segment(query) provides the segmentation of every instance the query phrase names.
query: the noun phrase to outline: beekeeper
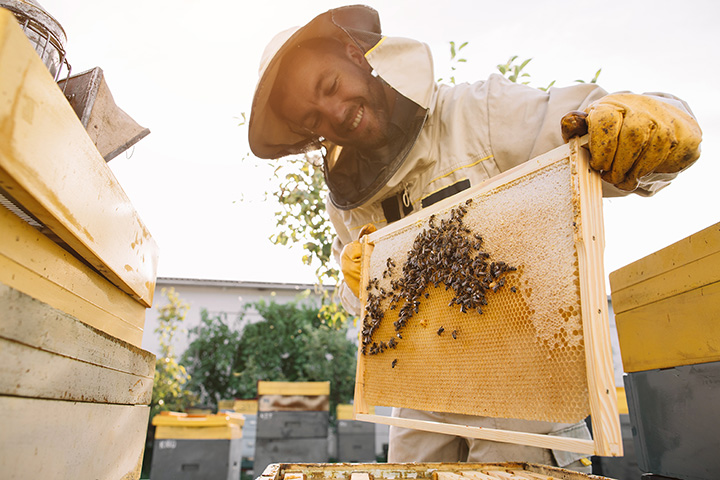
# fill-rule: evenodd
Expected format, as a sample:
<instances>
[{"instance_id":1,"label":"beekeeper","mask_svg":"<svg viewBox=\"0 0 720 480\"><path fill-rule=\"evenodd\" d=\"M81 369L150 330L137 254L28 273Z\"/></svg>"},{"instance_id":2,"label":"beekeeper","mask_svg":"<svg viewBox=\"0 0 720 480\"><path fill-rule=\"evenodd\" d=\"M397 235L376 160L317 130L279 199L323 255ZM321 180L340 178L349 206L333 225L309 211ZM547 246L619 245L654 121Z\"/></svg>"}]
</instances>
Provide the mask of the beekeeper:
<instances>
[{"instance_id":1,"label":"beekeeper","mask_svg":"<svg viewBox=\"0 0 720 480\"><path fill-rule=\"evenodd\" d=\"M323 13L304 26L278 33L263 53L249 124L249 143L255 156L272 159L322 148L329 196L326 206L337 235L332 248L345 276L341 289L342 304L353 314L359 314L359 236L468 188L562 144L560 119L571 110L586 110L590 139L591 166L602 173L605 196L633 193L648 196L658 191L698 158L701 130L684 103L669 95L609 94L593 83L543 91L514 83L497 74L475 84L443 85L435 83L431 53L427 45L411 39L382 36L378 13L367 6L346 6ZM390 462L525 461L582 469L583 456L537 448L456 437L391 427L389 457ZM393 415L420 419L540 433L557 432L589 439L586 424L568 425L394 409Z\"/></svg>"}]
</instances>

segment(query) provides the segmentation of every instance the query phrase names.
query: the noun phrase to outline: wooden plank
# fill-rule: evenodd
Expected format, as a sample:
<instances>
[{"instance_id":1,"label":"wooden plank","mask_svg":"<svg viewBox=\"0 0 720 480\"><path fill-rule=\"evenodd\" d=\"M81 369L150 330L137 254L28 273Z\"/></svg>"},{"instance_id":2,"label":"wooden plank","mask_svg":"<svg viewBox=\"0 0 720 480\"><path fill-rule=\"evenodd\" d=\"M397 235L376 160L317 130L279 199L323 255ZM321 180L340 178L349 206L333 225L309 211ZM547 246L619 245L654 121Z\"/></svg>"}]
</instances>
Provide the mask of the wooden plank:
<instances>
[{"instance_id":1,"label":"wooden plank","mask_svg":"<svg viewBox=\"0 0 720 480\"><path fill-rule=\"evenodd\" d=\"M224 439L228 440L242 438L242 427L235 424L229 424L225 426L191 427L185 426L181 427L173 426L157 426L154 439L192 439L199 440Z\"/></svg>"},{"instance_id":2,"label":"wooden plank","mask_svg":"<svg viewBox=\"0 0 720 480\"><path fill-rule=\"evenodd\" d=\"M353 472L351 475L350 480L372 480L367 472Z\"/></svg>"},{"instance_id":3,"label":"wooden plank","mask_svg":"<svg viewBox=\"0 0 720 480\"><path fill-rule=\"evenodd\" d=\"M433 472L432 480L462 480L462 476L460 474L453 472L435 471L437 472Z\"/></svg>"},{"instance_id":4,"label":"wooden plank","mask_svg":"<svg viewBox=\"0 0 720 480\"><path fill-rule=\"evenodd\" d=\"M86 304L83 308L90 308L90 313L84 317L83 321L103 330L103 318L109 323L125 323L130 329L142 332L145 320L145 307L44 235L20 219L7 209L0 205L0 254L18 265L42 278L43 287L25 292L51 304L42 297L50 297L44 293L49 288L54 292L53 297L61 296L65 299L55 306L79 317L74 311L64 310L70 305ZM6 275L5 283L12 284L12 279ZM54 286L48 287L48 282Z\"/></svg>"},{"instance_id":5,"label":"wooden plank","mask_svg":"<svg viewBox=\"0 0 720 480\"><path fill-rule=\"evenodd\" d=\"M553 477L533 472L525 471L517 471L513 470L512 472L518 474L523 474L525 479L526 478L530 480L552 480L555 478Z\"/></svg>"},{"instance_id":6,"label":"wooden plank","mask_svg":"<svg viewBox=\"0 0 720 480\"><path fill-rule=\"evenodd\" d=\"M319 395L329 395L330 391L330 382L286 382L258 381L258 395L304 395L308 396Z\"/></svg>"},{"instance_id":7,"label":"wooden plank","mask_svg":"<svg viewBox=\"0 0 720 480\"><path fill-rule=\"evenodd\" d=\"M130 405L146 405L150 404L153 385L153 379L102 367L41 350L16 342L0 338L0 363L3 367L0 371L0 394L36 398Z\"/></svg>"},{"instance_id":8,"label":"wooden plank","mask_svg":"<svg viewBox=\"0 0 720 480\"><path fill-rule=\"evenodd\" d=\"M720 223L716 223L696 233L615 271L610 273L609 278L613 291L624 289L658 275L666 274L680 266L695 262L707 256L720 251Z\"/></svg>"},{"instance_id":9,"label":"wooden plank","mask_svg":"<svg viewBox=\"0 0 720 480\"><path fill-rule=\"evenodd\" d=\"M3 314L0 324L0 337L70 359L150 379L154 376L155 356L150 353L81 322L77 319L6 285L0 283L0 310Z\"/></svg>"},{"instance_id":10,"label":"wooden plank","mask_svg":"<svg viewBox=\"0 0 720 480\"><path fill-rule=\"evenodd\" d=\"M113 283L149 308L152 304L158 255L157 245L60 90L54 82L12 14L6 10L0 11L0 105L0 186L35 217Z\"/></svg>"},{"instance_id":11,"label":"wooden plank","mask_svg":"<svg viewBox=\"0 0 720 480\"><path fill-rule=\"evenodd\" d=\"M2 427L0 431L0 468L4 480L19 480L49 478L57 480L75 480L79 478L95 478L124 480L139 479L147 429L149 407L56 401L0 396L0 412Z\"/></svg>"},{"instance_id":12,"label":"wooden plank","mask_svg":"<svg viewBox=\"0 0 720 480\"><path fill-rule=\"evenodd\" d=\"M569 144L571 156L577 163L577 181L576 189L580 203L579 223L576 233L576 243L578 250L583 331L585 346L587 375L595 451L595 455L608 456L621 456L623 452L622 437L617 404L612 357L607 300L603 265L604 241L604 228L602 212L602 185L600 175L590 169L589 153L581 147L578 139L572 139Z\"/></svg>"},{"instance_id":13,"label":"wooden plank","mask_svg":"<svg viewBox=\"0 0 720 480\"><path fill-rule=\"evenodd\" d=\"M688 263L679 265L675 268L666 272L650 277L645 280L619 290L611 280L613 309L616 315L631 309L636 308L674 296L716 282L720 281L720 250Z\"/></svg>"},{"instance_id":14,"label":"wooden plank","mask_svg":"<svg viewBox=\"0 0 720 480\"><path fill-rule=\"evenodd\" d=\"M669 298L615 315L624 372L632 372L711 362L720 361L720 291L720 281Z\"/></svg>"},{"instance_id":15,"label":"wooden plank","mask_svg":"<svg viewBox=\"0 0 720 480\"><path fill-rule=\"evenodd\" d=\"M472 480L492 480L494 479L485 473L478 471L462 471L462 476Z\"/></svg>"},{"instance_id":16,"label":"wooden plank","mask_svg":"<svg viewBox=\"0 0 720 480\"><path fill-rule=\"evenodd\" d=\"M543 448L565 450L592 455L596 450L592 440L579 439L522 432L508 431L503 430L452 424L378 415L362 414L355 414L356 420L414 429L449 435L488 440L509 443L514 443Z\"/></svg>"},{"instance_id":17,"label":"wooden plank","mask_svg":"<svg viewBox=\"0 0 720 480\"><path fill-rule=\"evenodd\" d=\"M366 400L364 388L365 355L362 354L362 339L363 319L366 314L366 308L368 293L365 288L360 288L360 299L362 307L360 318L359 341L360 348L358 349L356 365L356 377L354 393L354 414L369 414L371 409ZM370 278L369 266L374 244L370 241L368 236L364 236L361 240L362 250L361 260L360 279L359 285L367 285Z\"/></svg>"},{"instance_id":18,"label":"wooden plank","mask_svg":"<svg viewBox=\"0 0 720 480\"><path fill-rule=\"evenodd\" d=\"M74 295L64 289L0 254L0 282L35 298L71 315L85 323L133 345L139 347L142 342L142 329L124 322L91 304L80 300Z\"/></svg>"}]
</instances>

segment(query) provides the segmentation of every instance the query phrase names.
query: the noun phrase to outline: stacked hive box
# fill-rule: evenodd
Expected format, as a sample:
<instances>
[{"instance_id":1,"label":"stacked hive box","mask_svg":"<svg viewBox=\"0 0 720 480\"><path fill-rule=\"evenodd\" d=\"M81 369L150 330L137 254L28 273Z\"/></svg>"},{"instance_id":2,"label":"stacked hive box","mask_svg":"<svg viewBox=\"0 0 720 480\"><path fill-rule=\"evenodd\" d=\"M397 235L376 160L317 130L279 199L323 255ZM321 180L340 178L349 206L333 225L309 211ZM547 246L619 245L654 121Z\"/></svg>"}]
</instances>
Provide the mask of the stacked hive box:
<instances>
[{"instance_id":1,"label":"stacked hive box","mask_svg":"<svg viewBox=\"0 0 720 480\"><path fill-rule=\"evenodd\" d=\"M125 479L139 478L151 398L155 356L140 349L146 310L152 303L158 248L81 123L9 11L0 9L0 194L0 316L0 410L3 418L0 432L0 470L3 478L86 478Z\"/></svg>"},{"instance_id":2,"label":"stacked hive box","mask_svg":"<svg viewBox=\"0 0 720 480\"><path fill-rule=\"evenodd\" d=\"M263 471L268 464L281 462L328 462L329 382L260 382L258 384L258 416L254 465L254 471L258 473Z\"/></svg>"},{"instance_id":3,"label":"stacked hive box","mask_svg":"<svg viewBox=\"0 0 720 480\"><path fill-rule=\"evenodd\" d=\"M613 302L624 369L626 373L625 383L638 463L642 471L685 479L716 479L720 465L720 416L717 409L720 404L720 223L710 227L610 274Z\"/></svg>"},{"instance_id":4,"label":"stacked hive box","mask_svg":"<svg viewBox=\"0 0 720 480\"><path fill-rule=\"evenodd\" d=\"M337 451L338 461L343 462L366 462L375 460L376 456L375 451L375 424L367 422L357 421L354 420L353 405L337 405Z\"/></svg>"},{"instance_id":5,"label":"stacked hive box","mask_svg":"<svg viewBox=\"0 0 720 480\"><path fill-rule=\"evenodd\" d=\"M205 415L192 415L164 412L153 418L152 422L156 427L151 473L152 480L207 479L205 478L236 480L240 479L242 447L241 441L244 419L241 414L224 413Z\"/></svg>"},{"instance_id":6,"label":"stacked hive box","mask_svg":"<svg viewBox=\"0 0 720 480\"><path fill-rule=\"evenodd\" d=\"M243 462L242 467L243 471L249 470L253 471L253 465L255 454L255 449L257 434L257 418L258 404L257 400L235 400L233 403L233 410L237 413L241 413L245 418L245 422L242 431L242 460Z\"/></svg>"}]
</instances>

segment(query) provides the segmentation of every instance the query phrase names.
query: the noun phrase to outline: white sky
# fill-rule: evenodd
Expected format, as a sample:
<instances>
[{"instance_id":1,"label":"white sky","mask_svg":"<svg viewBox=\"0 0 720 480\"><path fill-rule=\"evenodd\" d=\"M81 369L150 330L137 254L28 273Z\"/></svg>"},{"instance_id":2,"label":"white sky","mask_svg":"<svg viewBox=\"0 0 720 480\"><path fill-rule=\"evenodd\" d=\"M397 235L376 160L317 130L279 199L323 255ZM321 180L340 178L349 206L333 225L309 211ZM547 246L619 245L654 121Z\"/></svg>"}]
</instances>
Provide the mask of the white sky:
<instances>
[{"instance_id":1,"label":"white sky","mask_svg":"<svg viewBox=\"0 0 720 480\"><path fill-rule=\"evenodd\" d=\"M314 282L314 269L301 265L301 250L272 245L268 239L274 228L274 201L265 201L263 192L272 189L267 168L247 156L246 128L237 126L242 112L249 113L261 52L276 32L308 22L314 16L343 3L331 1L130 0L39 0L41 5L63 25L68 37L66 49L75 74L100 66L117 104L152 133L136 145L131 156L122 153L109 164L160 247L159 276L253 281ZM605 201L606 245L606 274L719 221L720 197L720 95L719 82L720 3L713 0L668 1L476 1L380 0L365 2L379 10L384 34L417 38L429 44L435 56L436 76L448 77L449 41L470 42L462 54L469 61L456 72L457 81L483 80L512 55L533 59L528 66L533 86L544 86L554 79L562 87L579 78L589 80L602 67L599 83L609 91L664 91L688 101L704 130L703 154L699 162L653 198L629 197Z\"/></svg>"}]
</instances>

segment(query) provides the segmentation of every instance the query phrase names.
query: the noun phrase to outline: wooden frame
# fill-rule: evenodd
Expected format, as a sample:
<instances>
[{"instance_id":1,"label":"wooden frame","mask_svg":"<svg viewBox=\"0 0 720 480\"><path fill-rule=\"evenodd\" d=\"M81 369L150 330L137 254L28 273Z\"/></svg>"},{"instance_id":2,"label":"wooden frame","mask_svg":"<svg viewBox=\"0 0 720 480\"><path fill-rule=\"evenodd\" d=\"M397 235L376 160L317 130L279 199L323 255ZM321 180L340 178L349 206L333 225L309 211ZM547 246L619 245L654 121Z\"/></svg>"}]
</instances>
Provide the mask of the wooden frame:
<instances>
[{"instance_id":1,"label":"wooden frame","mask_svg":"<svg viewBox=\"0 0 720 480\"><path fill-rule=\"evenodd\" d=\"M573 188L581 207L574 228L574 240L578 254L580 281L581 311L585 349L586 367L594 440L588 440L425 421L370 414L364 391L364 356L359 348L354 406L355 420L365 421L446 434L576 452L591 455L616 456L622 455L622 440L619 421L610 342L607 299L603 269L604 232L603 228L601 178L589 168L587 151L582 147L588 142L585 136L544 154L472 188L434 205L363 238L363 265L361 269L361 285L367 285L369 278L369 264L374 242L385 236L477 195L561 161L571 160L575 172ZM361 304L366 305L367 293L361 287Z\"/></svg>"}]
</instances>

